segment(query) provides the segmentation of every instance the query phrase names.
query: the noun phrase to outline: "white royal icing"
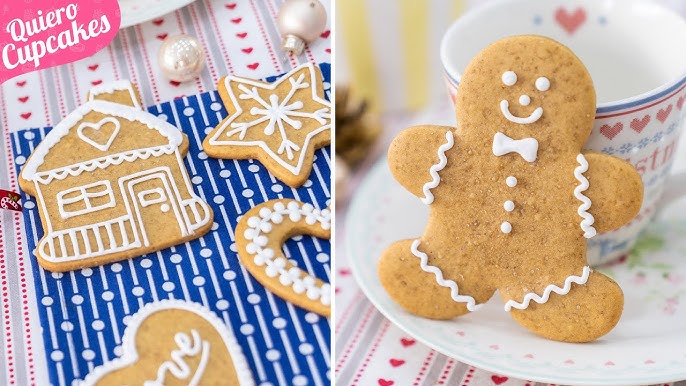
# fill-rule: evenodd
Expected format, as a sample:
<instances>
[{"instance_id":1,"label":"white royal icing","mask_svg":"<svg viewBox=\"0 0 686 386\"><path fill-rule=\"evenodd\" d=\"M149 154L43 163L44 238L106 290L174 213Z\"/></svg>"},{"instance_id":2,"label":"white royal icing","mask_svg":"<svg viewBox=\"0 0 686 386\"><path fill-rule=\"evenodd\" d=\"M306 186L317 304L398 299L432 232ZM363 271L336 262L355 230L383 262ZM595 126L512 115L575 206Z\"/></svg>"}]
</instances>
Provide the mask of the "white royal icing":
<instances>
[{"instance_id":1,"label":"white royal icing","mask_svg":"<svg viewBox=\"0 0 686 386\"><path fill-rule=\"evenodd\" d=\"M111 208L115 206L114 193L109 180L104 180L60 191L56 196L59 211L62 219L73 217L107 208ZM74 210L67 210L65 206L79 202L83 201L84 209ZM107 196L107 201L97 205L92 205L91 198L99 198ZM64 196L72 196L67 198Z\"/></svg>"},{"instance_id":2,"label":"white royal icing","mask_svg":"<svg viewBox=\"0 0 686 386\"><path fill-rule=\"evenodd\" d=\"M524 94L519 97L519 101L520 105L524 106L528 106L530 104L531 100L529 96Z\"/></svg>"},{"instance_id":3,"label":"white royal icing","mask_svg":"<svg viewBox=\"0 0 686 386\"><path fill-rule=\"evenodd\" d=\"M286 269L287 259L269 248L265 248L268 242L268 235L271 231L274 224L280 224L287 215L292 222L300 221L303 217L308 225L319 225L322 229L327 230L331 228L331 212L327 209L320 210L307 202L301 206L294 200L285 205L281 202L274 203L273 210L266 207L259 210L259 215L250 217L247 222L248 227L245 231L243 236L250 241L246 246L246 251L254 256L254 261L257 266L266 266L265 273L271 278L278 277L281 284L285 286L291 286L297 294L305 293L310 300L319 300L323 305L330 306L331 292L331 286L327 283L317 286L315 278L297 267Z\"/></svg>"},{"instance_id":4,"label":"white royal icing","mask_svg":"<svg viewBox=\"0 0 686 386\"><path fill-rule=\"evenodd\" d=\"M466 306L469 311L475 311L482 307L482 305L477 305L476 301L473 297L466 295L460 295L459 292L457 283L452 280L448 280L444 279L442 271L437 267L428 265L428 256L424 253L418 250L419 243L421 242L417 239L412 242L411 251L413 255L420 259L420 266L423 271L431 273L435 276L437 284L443 287L449 288L451 291L451 297L455 302L462 303L466 303Z\"/></svg>"},{"instance_id":5,"label":"white royal icing","mask_svg":"<svg viewBox=\"0 0 686 386\"><path fill-rule=\"evenodd\" d=\"M502 74L501 79L503 83L507 86L513 86L517 81L517 76L515 72L511 71L507 71Z\"/></svg>"},{"instance_id":6,"label":"white royal icing","mask_svg":"<svg viewBox=\"0 0 686 386\"><path fill-rule=\"evenodd\" d=\"M89 90L89 96L88 101L95 100L96 95L105 94L111 94L117 91L121 91L125 90L129 92L132 102L136 108L142 108L139 103L132 86L131 82L124 80L120 80L101 84L94 87Z\"/></svg>"},{"instance_id":7,"label":"white royal icing","mask_svg":"<svg viewBox=\"0 0 686 386\"><path fill-rule=\"evenodd\" d=\"M554 284L548 285L544 290L541 296L533 292L527 293L524 297L522 302L517 302L513 300L507 301L504 307L505 311L508 312L513 308L521 310L527 309L531 301L542 304L547 302L552 292L561 295L567 295L571 289L573 283L580 285L586 284L591 271L589 266L585 266L581 276L577 276L573 275L566 278L564 286L562 288Z\"/></svg>"},{"instance_id":8,"label":"white royal icing","mask_svg":"<svg viewBox=\"0 0 686 386\"><path fill-rule=\"evenodd\" d=\"M153 381L145 381L142 386L164 386L167 371L175 378L179 380L186 380L190 377L192 378L186 382L188 386L197 386L205 371L209 357L210 343L202 339L199 333L193 328L191 331L192 340L186 333L182 332L177 333L174 337L175 342L179 348L171 351L170 355L172 359L164 362L159 366L156 379ZM186 361L186 357L196 357L201 356L196 371L193 371Z\"/></svg>"},{"instance_id":9,"label":"white royal icing","mask_svg":"<svg viewBox=\"0 0 686 386\"><path fill-rule=\"evenodd\" d=\"M137 171L137 167L123 168L110 180L66 189L56 195L60 215L64 219L119 205L125 207L126 212L118 217L65 229L53 229L51 217L46 215L44 225L45 235L37 245L36 252L43 260L59 263L81 260L134 249L149 245L147 233L154 230L145 230L143 218L132 187L138 182L159 178L164 186L169 202L162 210L173 211L179 227L181 237L186 237L210 221L210 207L194 193L179 149L184 137L178 128L139 108L101 100L91 100L65 117L39 144L21 172L22 179L33 181L43 214L49 214L42 191L43 186L57 180L128 162L173 154L174 159L167 158L171 165L155 167L130 174L119 174L123 171ZM108 150L124 120L139 122L166 138L167 144L119 152L48 170L38 171L50 151L73 129L80 139L104 151ZM117 128L105 144L95 142L91 143L83 132L85 116L93 110L108 116L95 124L88 124L95 129L105 123L112 122ZM118 82L113 85L104 85L91 94L110 92L121 89L133 89L129 82ZM70 210L68 206L81 201L85 209ZM112 185L116 179L121 196L114 196ZM175 179L172 167L180 171L181 179ZM188 194L181 194L180 187L184 187ZM104 189L96 189L97 184L104 184ZM124 202L116 202L114 197L120 197Z\"/></svg>"},{"instance_id":10,"label":"white royal icing","mask_svg":"<svg viewBox=\"0 0 686 386\"><path fill-rule=\"evenodd\" d=\"M229 95L235 113L225 120L213 136L209 138L209 144L215 146L227 145L238 146L258 146L268 154L275 161L295 175L299 174L303 166L307 152L302 150L306 149L313 136L331 128L331 104L317 94L317 88L314 63L307 63L295 68L274 83L269 84L249 79L231 76L227 76L224 81L224 85ZM280 135L281 143L276 153L263 141L256 140L248 141L243 141L248 130L265 122L269 122L264 129L264 135ZM321 126L307 134L300 147L288 138L289 130L299 130L302 126L302 120L316 120ZM311 98L323 107L315 111L304 111L304 102L291 100L296 91L305 88L311 89ZM244 112L238 100L253 99L260 107L253 107L248 113L255 118L247 122L233 122L238 117ZM273 93L269 95L269 101L266 101L257 89L273 91L286 79L291 85L290 92L280 100L278 95ZM283 156L292 161L296 157L294 152L299 152L297 165L293 166L283 159ZM296 80L291 76L304 68L308 68L307 78L303 72ZM236 87L242 92L236 96L231 86L231 82L240 84ZM238 135L236 138L227 138Z\"/></svg>"},{"instance_id":11,"label":"white royal icing","mask_svg":"<svg viewBox=\"0 0 686 386\"><path fill-rule=\"evenodd\" d=\"M36 251L47 261L58 263L87 259L149 245L148 233L155 230L145 229L143 217L138 205L145 206L143 202L126 199L135 197L142 198L134 193L134 186L138 183L155 179L159 180L167 194L167 208L160 207L162 211L173 209L180 230L179 237L185 237L194 234L196 230L210 221L210 210L206 203L193 192L186 174L183 172L183 182L175 180L171 167L161 166L117 178L119 190L122 194L126 214L116 218L71 228L54 230L48 216L45 225L45 235L38 244ZM58 193L57 197L61 215L69 217L83 214L117 205L111 203L101 206L94 206L87 201L92 197L109 196L111 202L113 192L109 181L102 181L107 188L96 194L86 191L97 183L71 188ZM66 197L73 192L80 192L79 196L83 196L87 210L79 212L71 212L64 209L64 205L74 202L76 197ZM182 199L180 187L184 185L192 197ZM36 182L37 195L44 202L40 187ZM176 152L176 161L183 166L181 156ZM108 234L108 243L103 242L102 233ZM201 215L198 207L204 211ZM72 245L69 250L66 245Z\"/></svg>"},{"instance_id":12,"label":"white royal icing","mask_svg":"<svg viewBox=\"0 0 686 386\"><path fill-rule=\"evenodd\" d=\"M509 110L509 102L503 98L500 103L501 112L506 119L511 122L518 124L530 124L535 122L540 119L543 114L543 107L538 107L532 112L530 116L526 117L518 117L513 115Z\"/></svg>"},{"instance_id":13,"label":"white royal icing","mask_svg":"<svg viewBox=\"0 0 686 386\"><path fill-rule=\"evenodd\" d=\"M112 117L106 117L96 123L85 122L80 125L77 130L77 135L84 141L98 149L104 152L105 151L109 150L110 147L120 129L120 123L116 118ZM95 141L83 133L84 129L91 128L95 130L100 130L106 123L110 123L114 125L114 129L107 141L107 142L103 144L95 142Z\"/></svg>"},{"instance_id":14,"label":"white royal icing","mask_svg":"<svg viewBox=\"0 0 686 386\"><path fill-rule=\"evenodd\" d=\"M139 203L143 207L147 207L156 204L166 202L167 200L166 194L162 188L155 188L139 192L137 195Z\"/></svg>"},{"instance_id":15,"label":"white royal icing","mask_svg":"<svg viewBox=\"0 0 686 386\"><path fill-rule=\"evenodd\" d=\"M592 204L590 199L582 193L588 189L590 185L588 179L583 175L588 169L589 165L583 154L578 154L577 161L579 164L574 171L574 176L580 183L574 190L574 196L582 202L578 209L578 213L583 219L580 224L581 229L584 231L584 238L590 238L596 235L596 230L592 225L595 221L593 216L588 211Z\"/></svg>"},{"instance_id":16,"label":"white royal icing","mask_svg":"<svg viewBox=\"0 0 686 386\"><path fill-rule=\"evenodd\" d=\"M535 84L537 90L542 91L547 91L550 87L550 82L548 78L544 77L540 77L536 79Z\"/></svg>"},{"instance_id":17,"label":"white royal icing","mask_svg":"<svg viewBox=\"0 0 686 386\"><path fill-rule=\"evenodd\" d=\"M508 201L505 201L504 205L503 205L505 210L508 212L510 212L514 210L515 206L514 202L510 200L506 200Z\"/></svg>"},{"instance_id":18,"label":"white royal icing","mask_svg":"<svg viewBox=\"0 0 686 386\"><path fill-rule=\"evenodd\" d=\"M165 299L148 304L132 315L122 338L122 355L95 368L79 383L75 383L81 386L94 386L108 373L136 364L139 358L135 340L139 327L148 317L157 312L168 310L181 310L194 313L204 319L214 328L221 338L231 358L240 386L254 386L255 382L249 366L240 346L236 339L230 326L226 324L210 310L199 304L180 300L169 300ZM144 386L156 386L164 383L164 375L167 371L181 380L186 380L191 374L184 357L202 354L210 350L209 342L205 341L195 330L191 330L193 341L192 345L187 334L180 332L176 334L174 338L180 349L171 352L172 360L163 362L158 369L156 380L144 382ZM187 385L198 385L199 378L206 369L207 359L203 363L202 358L193 377L187 381ZM177 374L186 376L181 378Z\"/></svg>"},{"instance_id":19,"label":"white royal icing","mask_svg":"<svg viewBox=\"0 0 686 386\"><path fill-rule=\"evenodd\" d=\"M508 222L506 221L502 223L500 227L501 232L505 234L509 234L512 230L512 225Z\"/></svg>"},{"instance_id":20,"label":"white royal icing","mask_svg":"<svg viewBox=\"0 0 686 386\"><path fill-rule=\"evenodd\" d=\"M183 140L183 136L179 129L147 112L130 106L99 100L92 100L81 106L68 115L58 124L51 131L38 145L22 170L22 178L31 181L37 180L45 184L49 183L53 178L62 179L69 175L76 176L85 171L91 171L97 168L104 168L109 165L121 163L123 158L130 162L139 158L147 158L152 154L156 156L162 153L171 154L176 150ZM36 171L44 162L45 157L54 146L78 123L91 111L96 111L106 115L114 116L131 121L137 121L144 124L150 129L156 130L170 141L168 145L149 148L144 148L106 156L92 160L81 162L62 168L39 172Z\"/></svg>"},{"instance_id":21,"label":"white royal icing","mask_svg":"<svg viewBox=\"0 0 686 386\"><path fill-rule=\"evenodd\" d=\"M515 187L516 186L518 182L516 177L512 176L508 176L506 179L506 185L511 188Z\"/></svg>"},{"instance_id":22,"label":"white royal icing","mask_svg":"<svg viewBox=\"0 0 686 386\"><path fill-rule=\"evenodd\" d=\"M517 153L521 156L528 162L533 162L537 159L538 141L534 138L526 138L518 140L515 140L500 132L497 132L494 136L492 148L493 154L496 156L501 156L513 152Z\"/></svg>"},{"instance_id":23,"label":"white royal icing","mask_svg":"<svg viewBox=\"0 0 686 386\"><path fill-rule=\"evenodd\" d=\"M447 131L445 136L446 138L446 143L442 144L437 150L437 154L439 158L439 162L430 167L429 172L432 178L432 180L424 184L422 189L425 197L420 200L428 205L434 201L434 197L430 190L437 187L440 183L440 177L438 173L440 171L447 165L447 158L445 154L448 150L452 148L454 144L454 137L452 131Z\"/></svg>"}]
</instances>

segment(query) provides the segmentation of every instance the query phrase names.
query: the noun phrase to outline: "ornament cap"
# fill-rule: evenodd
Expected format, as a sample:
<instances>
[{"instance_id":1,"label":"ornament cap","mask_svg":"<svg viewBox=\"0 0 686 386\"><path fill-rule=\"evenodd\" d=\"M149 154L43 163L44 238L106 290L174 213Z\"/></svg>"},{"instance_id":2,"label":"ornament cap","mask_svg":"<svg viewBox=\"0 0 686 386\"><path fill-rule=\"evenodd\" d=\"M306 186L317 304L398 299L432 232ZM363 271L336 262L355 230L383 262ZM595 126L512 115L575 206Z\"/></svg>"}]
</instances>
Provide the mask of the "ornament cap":
<instances>
[{"instance_id":1,"label":"ornament cap","mask_svg":"<svg viewBox=\"0 0 686 386\"><path fill-rule=\"evenodd\" d=\"M299 37L291 34L286 34L282 40L282 48L286 51L292 53L296 55L300 55L305 47L305 41Z\"/></svg>"}]
</instances>

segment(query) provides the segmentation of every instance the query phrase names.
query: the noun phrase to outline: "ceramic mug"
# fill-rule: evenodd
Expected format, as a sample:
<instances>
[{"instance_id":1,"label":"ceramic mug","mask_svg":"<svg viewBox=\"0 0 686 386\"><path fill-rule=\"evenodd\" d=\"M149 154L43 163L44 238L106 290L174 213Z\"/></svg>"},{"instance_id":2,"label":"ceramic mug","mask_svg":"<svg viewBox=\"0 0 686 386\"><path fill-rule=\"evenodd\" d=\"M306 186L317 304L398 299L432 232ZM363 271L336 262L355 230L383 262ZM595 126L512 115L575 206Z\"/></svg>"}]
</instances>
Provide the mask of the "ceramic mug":
<instances>
[{"instance_id":1,"label":"ceramic mug","mask_svg":"<svg viewBox=\"0 0 686 386\"><path fill-rule=\"evenodd\" d=\"M588 244L588 260L593 265L608 262L628 253L640 233L665 203L686 193L686 175L669 175L686 111L686 21L678 15L653 3L636 0L627 1L599 0L510 0L491 2L476 9L457 20L444 35L441 45L441 56L450 95L454 103L461 74L471 59L488 44L507 36L522 34L536 34L550 37L566 45L575 52L586 65L594 81L598 102L594 128L584 148L609 154L628 160L641 172L644 185L644 196L642 208L634 220L620 229L593 237Z\"/></svg>"}]
</instances>

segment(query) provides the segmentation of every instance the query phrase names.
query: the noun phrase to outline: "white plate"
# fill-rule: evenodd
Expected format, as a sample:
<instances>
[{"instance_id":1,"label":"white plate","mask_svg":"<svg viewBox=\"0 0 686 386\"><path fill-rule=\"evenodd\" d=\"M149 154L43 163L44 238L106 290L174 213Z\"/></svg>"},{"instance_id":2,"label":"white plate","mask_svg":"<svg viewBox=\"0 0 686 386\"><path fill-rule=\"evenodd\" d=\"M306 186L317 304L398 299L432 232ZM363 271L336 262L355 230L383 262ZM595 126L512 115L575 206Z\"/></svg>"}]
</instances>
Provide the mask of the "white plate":
<instances>
[{"instance_id":1,"label":"white plate","mask_svg":"<svg viewBox=\"0 0 686 386\"><path fill-rule=\"evenodd\" d=\"M121 20L120 29L148 21L190 4L196 0L119 0L119 4L121 12Z\"/></svg>"},{"instance_id":2,"label":"white plate","mask_svg":"<svg viewBox=\"0 0 686 386\"><path fill-rule=\"evenodd\" d=\"M686 201L678 202L647 229L629 258L625 261L602 269L618 281L625 293L625 309L618 326L610 333L596 342L585 344L572 344L549 341L535 336L516 323L504 311L497 295L478 312L448 321L437 321L416 317L402 310L383 290L376 272L376 263L383 249L396 240L417 237L422 233L428 214L428 208L401 187L392 177L383 159L369 173L359 189L351 206L346 225L346 246L353 273L366 295L385 316L411 336L442 353L474 366L500 374L533 381L568 384L607 385L652 384L686 379Z\"/></svg>"}]
</instances>

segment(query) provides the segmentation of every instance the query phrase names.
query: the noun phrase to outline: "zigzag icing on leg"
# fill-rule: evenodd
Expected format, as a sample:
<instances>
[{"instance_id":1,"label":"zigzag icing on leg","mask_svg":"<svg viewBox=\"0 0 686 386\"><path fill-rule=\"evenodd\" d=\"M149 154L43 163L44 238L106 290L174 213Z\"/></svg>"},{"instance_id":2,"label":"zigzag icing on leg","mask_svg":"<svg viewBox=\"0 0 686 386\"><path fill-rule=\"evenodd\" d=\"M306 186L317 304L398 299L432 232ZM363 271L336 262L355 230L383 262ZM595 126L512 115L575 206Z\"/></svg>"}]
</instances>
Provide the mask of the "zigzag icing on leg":
<instances>
[{"instance_id":1,"label":"zigzag icing on leg","mask_svg":"<svg viewBox=\"0 0 686 386\"><path fill-rule=\"evenodd\" d=\"M571 289L573 283L580 285L586 284L591 271L589 266L584 266L582 276L577 276L573 275L566 278L564 286L562 288L553 284L548 285L544 290L542 296L532 292L525 295L521 303L513 300L507 301L504 307L506 312L509 312L513 308L523 310L527 308L532 300L537 303L542 304L547 302L552 292L561 295L567 295Z\"/></svg>"},{"instance_id":2,"label":"zigzag icing on leg","mask_svg":"<svg viewBox=\"0 0 686 386\"><path fill-rule=\"evenodd\" d=\"M455 302L466 303L466 306L469 311L475 311L482 307L482 305L477 305L475 300L473 297L465 295L459 295L458 286L456 282L451 280L445 280L442 271L438 268L434 266L428 265L428 256L424 253L418 250L418 247L420 243L418 239L413 241L411 248L412 254L420 259L420 266L423 271L433 274L436 278L436 282L443 287L450 288L451 292L451 297Z\"/></svg>"}]
</instances>

